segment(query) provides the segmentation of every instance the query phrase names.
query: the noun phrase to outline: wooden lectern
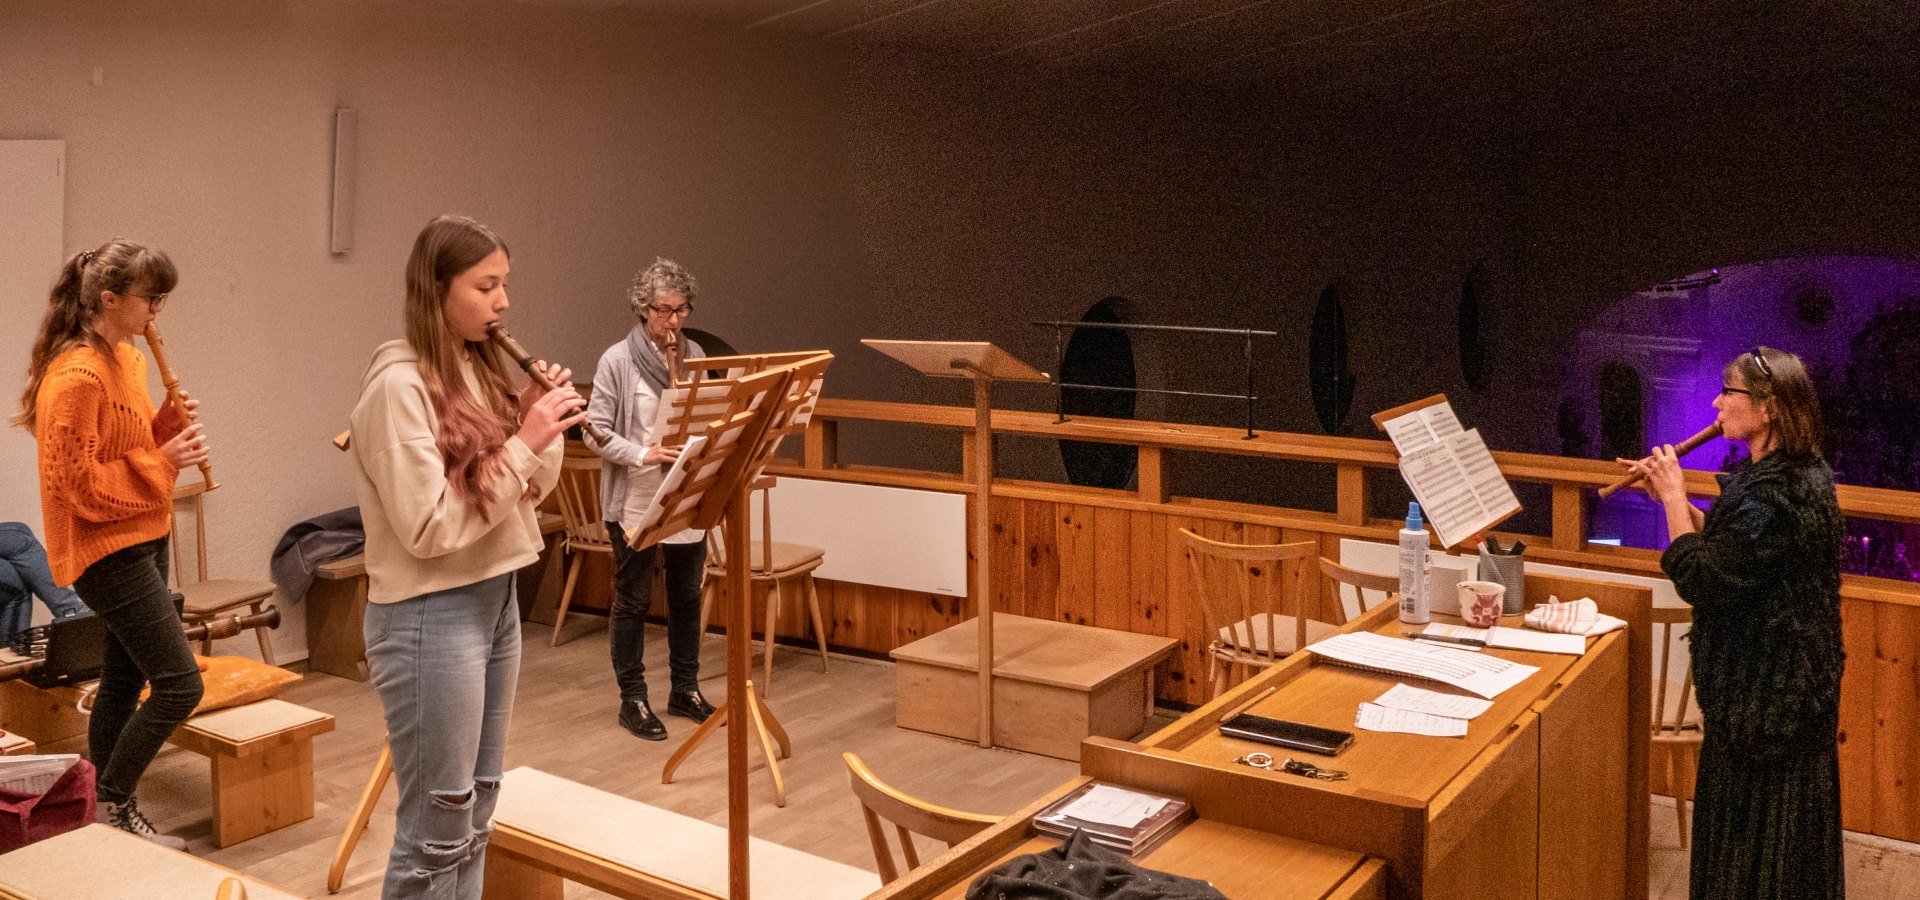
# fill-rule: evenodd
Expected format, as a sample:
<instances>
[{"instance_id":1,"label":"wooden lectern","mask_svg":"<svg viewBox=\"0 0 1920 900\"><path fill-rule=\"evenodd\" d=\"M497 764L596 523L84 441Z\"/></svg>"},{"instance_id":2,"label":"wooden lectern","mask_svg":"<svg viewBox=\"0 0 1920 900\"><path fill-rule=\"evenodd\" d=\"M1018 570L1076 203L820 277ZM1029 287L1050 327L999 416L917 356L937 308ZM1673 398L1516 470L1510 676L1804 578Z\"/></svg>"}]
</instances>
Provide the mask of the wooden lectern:
<instances>
[{"instance_id":1,"label":"wooden lectern","mask_svg":"<svg viewBox=\"0 0 1920 900\"><path fill-rule=\"evenodd\" d=\"M993 638L990 571L990 531L993 454L991 427L991 393L993 381L1051 382L1050 376L1034 369L990 342L905 341L865 339L861 343L900 361L929 376L968 378L973 380L976 418L973 447L974 501L969 521L974 551L974 588L978 629L979 726L978 745L985 748L993 747Z\"/></svg>"}]
</instances>

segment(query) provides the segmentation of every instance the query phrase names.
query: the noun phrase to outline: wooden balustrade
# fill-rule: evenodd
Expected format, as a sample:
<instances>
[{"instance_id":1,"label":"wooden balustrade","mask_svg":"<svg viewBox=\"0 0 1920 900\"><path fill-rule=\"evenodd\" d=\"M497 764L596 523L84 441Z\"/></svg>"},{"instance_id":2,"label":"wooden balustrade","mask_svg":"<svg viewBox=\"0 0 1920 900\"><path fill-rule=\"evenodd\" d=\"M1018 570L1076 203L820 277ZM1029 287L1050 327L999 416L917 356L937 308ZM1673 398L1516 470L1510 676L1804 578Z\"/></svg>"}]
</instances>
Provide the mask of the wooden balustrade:
<instances>
[{"instance_id":1,"label":"wooden balustrade","mask_svg":"<svg viewBox=\"0 0 1920 900\"><path fill-rule=\"evenodd\" d=\"M995 610L1178 638L1182 648L1161 672L1155 694L1162 700L1193 704L1206 700L1205 636L1198 611L1190 607L1180 527L1219 539L1253 543L1317 540L1325 556L1337 558L1342 537L1394 542L1399 521L1368 515L1368 469L1392 469L1397 461L1388 441L1259 431L1249 440L1242 429L1078 417L1062 423L1051 413L995 410L991 425L998 433L1139 447L1138 478L1134 490L1110 490L1005 479L996 480L991 515ZM1920 776L1920 584L1848 574L1841 586L1849 663L1842 697L1843 816L1848 829L1920 841L1920 802L1910 789ZM841 464L841 421L889 423L955 433L954 454L972 437L972 408L823 398L804 439L800 461L780 463L772 470L782 475L973 494L960 474ZM1495 452L1494 457L1510 480L1550 487L1550 534L1524 535L1536 560L1599 570L1659 576L1659 553L1588 543L1586 506L1593 491L1619 475L1617 464L1536 454ZM1234 455L1324 464L1333 467L1335 506L1331 512L1176 496L1169 490L1170 451ZM882 653L970 617L967 599L823 580L819 593L833 645ZM1920 493L1841 486L1838 500L1846 516L1905 523L1920 522ZM1337 601L1312 568L1292 564L1256 575L1256 591L1297 591L1323 606ZM1719 487L1709 472L1688 471L1685 479L1691 494L1714 497ZM780 616L798 636L808 618L796 607Z\"/></svg>"}]
</instances>

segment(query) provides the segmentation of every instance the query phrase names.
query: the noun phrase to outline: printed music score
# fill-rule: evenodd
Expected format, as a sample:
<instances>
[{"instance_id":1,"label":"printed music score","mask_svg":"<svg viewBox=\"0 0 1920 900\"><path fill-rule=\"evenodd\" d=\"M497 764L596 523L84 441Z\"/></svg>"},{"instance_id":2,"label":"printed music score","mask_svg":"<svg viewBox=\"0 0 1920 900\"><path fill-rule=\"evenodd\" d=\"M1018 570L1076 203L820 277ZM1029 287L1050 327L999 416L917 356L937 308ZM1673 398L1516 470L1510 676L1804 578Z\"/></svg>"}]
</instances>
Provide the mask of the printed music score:
<instances>
[{"instance_id":1,"label":"printed music score","mask_svg":"<svg viewBox=\"0 0 1920 900\"><path fill-rule=\"evenodd\" d=\"M1443 402L1411 411L1382 423L1400 456L1399 469L1443 546L1453 547L1521 508L1519 502L1477 429L1464 430L1449 404Z\"/></svg>"}]
</instances>

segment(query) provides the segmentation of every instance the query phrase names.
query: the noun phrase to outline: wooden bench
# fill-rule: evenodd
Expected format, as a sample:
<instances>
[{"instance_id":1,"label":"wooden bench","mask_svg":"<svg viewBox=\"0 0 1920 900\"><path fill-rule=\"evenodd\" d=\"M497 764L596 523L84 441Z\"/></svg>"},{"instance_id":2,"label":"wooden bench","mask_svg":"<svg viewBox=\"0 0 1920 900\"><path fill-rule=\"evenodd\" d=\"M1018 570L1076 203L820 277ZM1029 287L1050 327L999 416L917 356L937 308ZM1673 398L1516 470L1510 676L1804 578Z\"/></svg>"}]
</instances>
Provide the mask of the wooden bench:
<instances>
[{"instance_id":1,"label":"wooden bench","mask_svg":"<svg viewBox=\"0 0 1920 900\"><path fill-rule=\"evenodd\" d=\"M215 900L223 883L236 878L244 887L246 900L295 900L300 895L98 823L34 843L0 856L0 900L209 900Z\"/></svg>"},{"instance_id":2,"label":"wooden bench","mask_svg":"<svg viewBox=\"0 0 1920 900\"><path fill-rule=\"evenodd\" d=\"M8 756L25 755L33 755L38 751L35 742L18 733L10 732L0 733L0 755Z\"/></svg>"},{"instance_id":3,"label":"wooden bench","mask_svg":"<svg viewBox=\"0 0 1920 900\"><path fill-rule=\"evenodd\" d=\"M305 601L310 670L358 681L368 681L363 629L368 583L363 553L318 566ZM550 592L557 601L559 567L550 565L565 525L558 514L542 513L539 524L545 541L540 560L524 569L516 576L523 621L529 609Z\"/></svg>"},{"instance_id":4,"label":"wooden bench","mask_svg":"<svg viewBox=\"0 0 1920 900\"><path fill-rule=\"evenodd\" d=\"M1153 668L1176 650L1178 640L1055 621L998 613L994 614L994 745L1065 759L1079 760L1081 741L1090 736L1130 739L1143 728L1153 709ZM971 619L894 650L898 727L971 740L979 735L977 619Z\"/></svg>"},{"instance_id":5,"label":"wooden bench","mask_svg":"<svg viewBox=\"0 0 1920 900\"><path fill-rule=\"evenodd\" d=\"M314 816L313 737L335 729L333 715L274 699L195 716L175 731L169 742L210 759L215 845L221 849Z\"/></svg>"},{"instance_id":6,"label":"wooden bench","mask_svg":"<svg viewBox=\"0 0 1920 900\"><path fill-rule=\"evenodd\" d=\"M485 897L506 900L561 900L564 881L571 881L624 898L724 898L728 889L727 829L561 778L524 766L505 775L487 853ZM756 838L751 840L751 874L755 900L830 900L865 897L880 886L876 874Z\"/></svg>"}]
</instances>

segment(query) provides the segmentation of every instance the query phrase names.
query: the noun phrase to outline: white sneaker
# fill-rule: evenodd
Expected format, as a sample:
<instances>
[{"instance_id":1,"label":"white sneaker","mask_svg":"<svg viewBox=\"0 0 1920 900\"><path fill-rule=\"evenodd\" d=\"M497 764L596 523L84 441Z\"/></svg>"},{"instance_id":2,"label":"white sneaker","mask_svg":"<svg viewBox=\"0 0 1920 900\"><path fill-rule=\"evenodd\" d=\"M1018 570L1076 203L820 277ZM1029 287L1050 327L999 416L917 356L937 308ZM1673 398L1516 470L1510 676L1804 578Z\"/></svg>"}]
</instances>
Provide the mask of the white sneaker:
<instances>
[{"instance_id":1,"label":"white sneaker","mask_svg":"<svg viewBox=\"0 0 1920 900\"><path fill-rule=\"evenodd\" d=\"M105 823L111 826L177 851L184 851L187 844L185 840L158 832L138 808L136 799L131 799L121 804L101 804L106 810Z\"/></svg>"}]
</instances>

